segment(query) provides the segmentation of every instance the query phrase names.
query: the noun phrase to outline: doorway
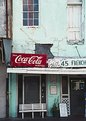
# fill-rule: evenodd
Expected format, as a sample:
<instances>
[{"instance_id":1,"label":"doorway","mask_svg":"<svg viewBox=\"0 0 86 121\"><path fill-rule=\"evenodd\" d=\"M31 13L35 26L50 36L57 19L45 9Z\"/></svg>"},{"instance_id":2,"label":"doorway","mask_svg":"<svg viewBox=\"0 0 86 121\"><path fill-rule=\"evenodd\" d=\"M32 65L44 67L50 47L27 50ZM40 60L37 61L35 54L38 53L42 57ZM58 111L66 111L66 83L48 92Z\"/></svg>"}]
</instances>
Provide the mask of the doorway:
<instances>
[{"instance_id":1,"label":"doorway","mask_svg":"<svg viewBox=\"0 0 86 121\"><path fill-rule=\"evenodd\" d=\"M40 76L24 76L24 91L23 89L24 93L24 104L38 103L40 103L40 85L39 87L40 83Z\"/></svg>"},{"instance_id":2,"label":"doorway","mask_svg":"<svg viewBox=\"0 0 86 121\"><path fill-rule=\"evenodd\" d=\"M44 103L46 103L46 75L25 75L19 74L18 77L18 105L21 104L29 104L33 105L31 104L36 104L41 103L39 104ZM25 113L25 117L30 117L32 116L31 113ZM39 117L41 116L41 113L37 112L35 114L35 118L36 116ZM18 113L18 117L21 117L21 114ZM46 114L47 113L43 114L46 115Z\"/></svg>"},{"instance_id":3,"label":"doorway","mask_svg":"<svg viewBox=\"0 0 86 121\"><path fill-rule=\"evenodd\" d=\"M25 75L19 74L18 77L18 104L22 104L22 103L26 104L30 104L33 103L31 104L36 103L46 103L46 75Z\"/></svg>"},{"instance_id":4,"label":"doorway","mask_svg":"<svg viewBox=\"0 0 86 121\"><path fill-rule=\"evenodd\" d=\"M84 95L85 89L85 80L84 79L76 78L70 78L70 101L71 111L71 115L76 116L76 115L80 116L84 116L85 112L85 99Z\"/></svg>"}]
</instances>

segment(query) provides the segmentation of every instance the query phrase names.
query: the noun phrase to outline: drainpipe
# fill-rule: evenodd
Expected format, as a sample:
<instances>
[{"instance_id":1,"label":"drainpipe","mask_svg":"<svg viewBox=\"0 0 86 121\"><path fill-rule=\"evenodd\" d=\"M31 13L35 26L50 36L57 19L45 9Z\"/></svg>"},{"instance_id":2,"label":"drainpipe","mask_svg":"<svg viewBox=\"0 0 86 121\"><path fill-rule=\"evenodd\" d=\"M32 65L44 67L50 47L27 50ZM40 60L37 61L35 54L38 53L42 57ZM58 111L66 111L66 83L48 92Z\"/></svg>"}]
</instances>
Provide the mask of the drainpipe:
<instances>
[{"instance_id":1,"label":"drainpipe","mask_svg":"<svg viewBox=\"0 0 86 121\"><path fill-rule=\"evenodd\" d=\"M6 78L6 116L8 119L9 115L9 78L10 77ZM9 74L8 73L8 75L9 75Z\"/></svg>"}]
</instances>

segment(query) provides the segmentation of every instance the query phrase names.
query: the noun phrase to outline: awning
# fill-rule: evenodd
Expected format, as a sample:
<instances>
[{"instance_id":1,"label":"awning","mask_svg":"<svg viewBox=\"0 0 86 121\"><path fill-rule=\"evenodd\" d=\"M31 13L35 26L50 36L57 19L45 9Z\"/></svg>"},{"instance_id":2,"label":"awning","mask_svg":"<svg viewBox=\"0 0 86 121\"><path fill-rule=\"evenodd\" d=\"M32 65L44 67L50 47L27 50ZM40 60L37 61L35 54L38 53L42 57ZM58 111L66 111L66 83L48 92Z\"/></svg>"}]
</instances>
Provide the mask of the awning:
<instances>
[{"instance_id":1,"label":"awning","mask_svg":"<svg viewBox=\"0 0 86 121\"><path fill-rule=\"evenodd\" d=\"M7 68L7 73L17 73L21 74L19 73L24 74L22 73L31 74L67 74L72 75L70 74L76 75L74 74L79 74L83 75L86 74L86 68L82 68L72 69L67 68L69 69L63 68L57 68L59 69L55 68Z\"/></svg>"}]
</instances>

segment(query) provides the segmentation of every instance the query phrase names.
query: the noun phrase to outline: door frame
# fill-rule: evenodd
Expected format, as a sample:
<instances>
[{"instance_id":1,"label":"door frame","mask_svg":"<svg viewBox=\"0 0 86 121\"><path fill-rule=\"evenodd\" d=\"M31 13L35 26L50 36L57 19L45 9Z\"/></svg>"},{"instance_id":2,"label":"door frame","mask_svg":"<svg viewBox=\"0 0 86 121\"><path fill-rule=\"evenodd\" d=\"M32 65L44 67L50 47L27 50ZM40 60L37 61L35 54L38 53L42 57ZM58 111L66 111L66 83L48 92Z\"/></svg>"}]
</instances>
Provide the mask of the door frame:
<instances>
[{"instance_id":1,"label":"door frame","mask_svg":"<svg viewBox=\"0 0 86 121\"><path fill-rule=\"evenodd\" d=\"M70 111L71 113L70 108L70 86L69 75L62 75L61 78L61 101L62 103L66 103L67 107L68 116L69 114L70 116ZM67 76L68 82L68 88L67 86L68 90L68 93L67 94L63 94L62 91L62 78L63 76Z\"/></svg>"},{"instance_id":2,"label":"door frame","mask_svg":"<svg viewBox=\"0 0 86 121\"><path fill-rule=\"evenodd\" d=\"M65 75L61 75L61 102L68 104L67 105L68 115L71 115L71 86L70 88L71 84L71 78L73 78L78 79L76 78L80 79L81 78L86 79L86 76L84 74L83 76L79 75L66 75L68 78L68 94L62 94L62 76L66 76ZM67 98L65 97L68 96Z\"/></svg>"}]
</instances>

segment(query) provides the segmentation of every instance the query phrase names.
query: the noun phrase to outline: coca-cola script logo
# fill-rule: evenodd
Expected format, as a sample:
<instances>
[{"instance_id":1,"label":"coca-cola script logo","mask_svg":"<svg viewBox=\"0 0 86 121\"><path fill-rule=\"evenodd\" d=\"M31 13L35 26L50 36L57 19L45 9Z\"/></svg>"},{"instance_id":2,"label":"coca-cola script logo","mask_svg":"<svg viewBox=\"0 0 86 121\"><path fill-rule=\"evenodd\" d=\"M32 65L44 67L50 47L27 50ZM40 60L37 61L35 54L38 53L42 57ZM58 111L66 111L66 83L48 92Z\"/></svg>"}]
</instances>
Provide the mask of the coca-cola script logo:
<instances>
[{"instance_id":1,"label":"coca-cola script logo","mask_svg":"<svg viewBox=\"0 0 86 121\"><path fill-rule=\"evenodd\" d=\"M20 55L15 58L15 63L22 63L35 64L41 64L42 62L42 58L44 57L39 56L41 57L36 56L28 57L22 57L22 55Z\"/></svg>"},{"instance_id":2,"label":"coca-cola script logo","mask_svg":"<svg viewBox=\"0 0 86 121\"><path fill-rule=\"evenodd\" d=\"M46 55L38 54L18 54L12 53L11 58L11 66L17 67L17 66L21 67L19 66L31 66L29 67L33 66L32 67L36 66L41 67L45 67L46 65Z\"/></svg>"}]
</instances>

